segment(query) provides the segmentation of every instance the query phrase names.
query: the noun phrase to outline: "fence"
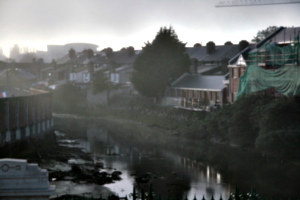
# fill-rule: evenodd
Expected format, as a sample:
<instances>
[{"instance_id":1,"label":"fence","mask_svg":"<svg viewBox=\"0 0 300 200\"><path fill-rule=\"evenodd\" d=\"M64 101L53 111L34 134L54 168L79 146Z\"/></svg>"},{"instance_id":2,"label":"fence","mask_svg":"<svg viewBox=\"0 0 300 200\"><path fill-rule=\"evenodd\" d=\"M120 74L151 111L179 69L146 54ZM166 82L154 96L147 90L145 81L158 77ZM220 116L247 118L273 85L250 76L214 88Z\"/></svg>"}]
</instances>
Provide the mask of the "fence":
<instances>
[{"instance_id":1,"label":"fence","mask_svg":"<svg viewBox=\"0 0 300 200\"><path fill-rule=\"evenodd\" d=\"M157 195L152 191L152 187L150 186L149 192L141 191L141 193L136 192L136 188L133 188L133 193L129 194L127 198L127 196L123 197L119 197L115 195L111 195L106 198L100 197L96 198L91 195L92 196L82 195L83 196L75 195L63 195L59 197L53 198L51 199L56 200L129 200L127 199L136 200L165 200L161 198L161 196ZM264 197L257 194L256 189L253 189L249 192L242 192L237 188L236 188L234 193L231 193L228 199L229 200L267 200ZM228 200L223 198L222 196L216 198L213 196L210 198L205 198L204 195L198 199L195 195L193 199L188 199L186 196L184 199L178 196L169 196L166 200ZM278 199L283 200L282 198L276 198L272 197L272 200ZM290 197L289 200L293 200Z\"/></svg>"},{"instance_id":2,"label":"fence","mask_svg":"<svg viewBox=\"0 0 300 200\"><path fill-rule=\"evenodd\" d=\"M49 92L39 91L35 90L31 90L28 95L20 96L16 96L5 98L0 98L0 146L7 142L11 142L22 139L26 137L40 135L47 131L51 130L53 126L52 113L52 94Z\"/></svg>"}]
</instances>

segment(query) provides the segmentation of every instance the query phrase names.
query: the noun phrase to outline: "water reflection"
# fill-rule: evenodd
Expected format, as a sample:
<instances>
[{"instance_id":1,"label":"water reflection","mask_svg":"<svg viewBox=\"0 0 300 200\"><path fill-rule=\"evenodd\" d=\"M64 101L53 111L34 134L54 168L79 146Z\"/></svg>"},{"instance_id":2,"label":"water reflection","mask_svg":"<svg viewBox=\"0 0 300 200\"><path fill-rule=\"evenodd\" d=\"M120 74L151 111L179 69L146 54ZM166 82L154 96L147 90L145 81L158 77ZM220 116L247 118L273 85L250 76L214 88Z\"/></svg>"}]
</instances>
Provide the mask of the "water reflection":
<instances>
[{"instance_id":1,"label":"water reflection","mask_svg":"<svg viewBox=\"0 0 300 200\"><path fill-rule=\"evenodd\" d=\"M143 190L148 191L149 183L155 184L153 188L157 194L172 195L178 195L184 199L187 195L190 200L196 195L197 199L202 199L203 195L210 199L212 194L215 198L219 198L221 194L223 199L228 197L230 192L234 192L236 185L242 191L248 192L254 187L260 195L269 198L275 197L285 199L298 199L299 195L300 176L299 163L278 162L263 158L255 152L231 148L220 145L213 145L182 137L178 140L179 137L167 136L160 140L161 134L148 134L143 127L136 126L128 128L131 124L124 126L112 123L106 124L106 121L93 121L77 120L62 118L56 118L55 124L58 130L64 130L72 140L65 141L64 145L78 147L82 147L94 157L94 163L104 162L106 170L122 170L122 180L112 184L104 185L110 188L121 196L132 192L132 186L136 183L136 179L147 178L147 184L136 184L137 190ZM116 132L107 132L104 127L108 127L109 130L116 130ZM228 183L235 184L232 188ZM101 127L95 124L105 124ZM200 161L211 164L209 165L199 162ZM223 171L215 170L219 169Z\"/></svg>"},{"instance_id":2,"label":"water reflection","mask_svg":"<svg viewBox=\"0 0 300 200\"><path fill-rule=\"evenodd\" d=\"M88 152L93 154L94 159L102 157L106 170L118 170L122 172L121 176L122 180L105 186L121 196L129 195L133 190L133 185L136 185L137 189L147 191L149 190L149 185L152 184L155 192L163 197L172 196L176 196L183 198L193 199L195 195L199 200L203 195L207 198L222 196L224 198L229 198L230 188L227 184L222 183L222 176L212 168L194 160L190 160L189 158L181 157L171 152L164 149L149 145L147 142L138 144L133 141L131 143L125 144L113 135L108 133L105 129L94 126L90 126L87 130L87 140L78 140L80 146Z\"/></svg>"}]
</instances>

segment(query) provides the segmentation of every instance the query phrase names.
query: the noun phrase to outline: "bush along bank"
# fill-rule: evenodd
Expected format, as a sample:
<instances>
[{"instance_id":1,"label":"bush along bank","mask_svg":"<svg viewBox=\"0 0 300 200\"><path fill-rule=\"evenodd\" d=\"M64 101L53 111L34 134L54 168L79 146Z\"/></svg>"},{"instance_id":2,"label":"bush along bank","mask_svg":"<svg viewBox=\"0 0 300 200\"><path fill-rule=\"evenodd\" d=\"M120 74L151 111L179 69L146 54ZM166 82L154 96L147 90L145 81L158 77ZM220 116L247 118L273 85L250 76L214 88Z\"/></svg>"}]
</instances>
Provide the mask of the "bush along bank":
<instances>
[{"instance_id":1,"label":"bush along bank","mask_svg":"<svg viewBox=\"0 0 300 200\"><path fill-rule=\"evenodd\" d=\"M251 96L243 97L233 104L225 107L219 111L211 113L207 116L203 122L203 125L206 131L208 131L211 136L223 142L236 146L248 148L253 148L259 151L263 155L270 157L278 158L282 160L299 160L300 156L298 153L300 149L300 102L299 98L288 98L286 97L274 98L266 96L250 95Z\"/></svg>"},{"instance_id":2,"label":"bush along bank","mask_svg":"<svg viewBox=\"0 0 300 200\"><path fill-rule=\"evenodd\" d=\"M54 112L61 113L70 113L90 117L97 117L129 120L145 124L153 128L164 130L164 132L208 141L257 150L263 155L270 157L275 157L280 159L299 160L300 156L297 153L300 147L300 102L299 98L291 98L283 97L277 98L266 96L252 95L241 98L233 104L223 107L221 110L208 113L206 112L196 112L154 105L151 99L135 95L116 95L112 97L107 105L94 105L88 104L82 96L81 92L74 86L70 85L65 88L58 88L53 94L53 106ZM67 95L69 97L81 96L77 101L72 101L73 98L63 98Z\"/></svg>"}]
</instances>

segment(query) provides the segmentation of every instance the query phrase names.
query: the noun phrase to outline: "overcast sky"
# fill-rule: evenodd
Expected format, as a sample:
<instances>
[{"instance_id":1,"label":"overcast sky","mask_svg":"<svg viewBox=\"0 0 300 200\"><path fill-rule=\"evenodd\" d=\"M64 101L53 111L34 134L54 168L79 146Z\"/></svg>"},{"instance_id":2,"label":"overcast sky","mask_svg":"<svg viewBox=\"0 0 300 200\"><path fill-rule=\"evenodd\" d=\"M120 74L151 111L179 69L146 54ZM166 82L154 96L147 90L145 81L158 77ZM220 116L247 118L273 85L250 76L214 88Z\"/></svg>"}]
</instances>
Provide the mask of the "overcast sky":
<instances>
[{"instance_id":1,"label":"overcast sky","mask_svg":"<svg viewBox=\"0 0 300 200\"><path fill-rule=\"evenodd\" d=\"M123 47L133 46L137 49L141 49L145 42L153 40L160 27L165 26L172 26L181 41L187 43L187 46L192 46L196 43L201 43L204 45L209 41L214 41L217 45L221 45L228 41L236 43L244 39L250 41L257 32L271 25L282 26L300 26L300 4L292 4L265 6L234 7L220 8L214 7L220 0L0 0L0 45L7 53L14 44L18 44L21 47L27 46L39 50L46 50L46 44L63 44L75 42L83 42L97 44L100 50L106 47L111 47L115 50L119 50Z\"/></svg>"}]
</instances>

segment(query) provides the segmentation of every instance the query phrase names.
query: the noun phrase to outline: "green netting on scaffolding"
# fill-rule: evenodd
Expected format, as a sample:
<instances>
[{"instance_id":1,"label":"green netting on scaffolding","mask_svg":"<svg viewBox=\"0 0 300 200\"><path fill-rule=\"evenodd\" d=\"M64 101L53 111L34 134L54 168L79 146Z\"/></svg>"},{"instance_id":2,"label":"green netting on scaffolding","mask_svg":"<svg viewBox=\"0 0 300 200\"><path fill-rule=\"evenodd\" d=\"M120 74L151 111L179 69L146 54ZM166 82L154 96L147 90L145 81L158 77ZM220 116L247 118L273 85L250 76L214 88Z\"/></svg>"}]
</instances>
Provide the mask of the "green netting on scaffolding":
<instances>
[{"instance_id":1,"label":"green netting on scaffolding","mask_svg":"<svg viewBox=\"0 0 300 200\"><path fill-rule=\"evenodd\" d=\"M287 96L291 96L300 95L300 51L299 36L297 36L291 44L284 46L280 46L276 44L266 43L254 51L248 53L248 57L246 71L240 78L237 97L238 98L243 95L261 91L265 90L269 88L275 88L277 92ZM264 67L268 69L264 69Z\"/></svg>"}]
</instances>

